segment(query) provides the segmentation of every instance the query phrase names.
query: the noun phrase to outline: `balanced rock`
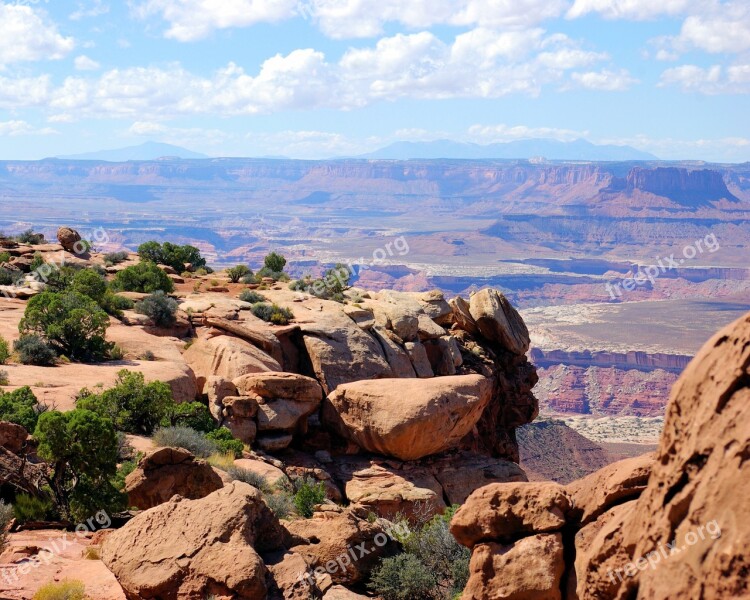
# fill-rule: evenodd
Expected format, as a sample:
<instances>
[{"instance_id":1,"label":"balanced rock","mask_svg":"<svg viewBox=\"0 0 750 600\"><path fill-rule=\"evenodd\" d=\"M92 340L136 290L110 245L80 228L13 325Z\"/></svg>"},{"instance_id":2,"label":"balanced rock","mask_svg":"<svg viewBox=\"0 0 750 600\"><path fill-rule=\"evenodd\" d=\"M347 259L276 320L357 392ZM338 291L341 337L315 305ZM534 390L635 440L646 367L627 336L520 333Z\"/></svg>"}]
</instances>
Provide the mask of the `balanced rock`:
<instances>
[{"instance_id":1,"label":"balanced rock","mask_svg":"<svg viewBox=\"0 0 750 600\"><path fill-rule=\"evenodd\" d=\"M528 351L530 343L529 332L521 316L500 291L492 289L484 289L471 296L470 303L470 313L481 335L486 339L517 355L523 355Z\"/></svg>"},{"instance_id":2,"label":"balanced rock","mask_svg":"<svg viewBox=\"0 0 750 600\"><path fill-rule=\"evenodd\" d=\"M490 400L493 381L481 375L464 375L460 376L433 378L428 380L397 379L364 380L342 385L324 402L323 420L343 437L347 438L366 450L405 460L414 460L443 451L454 446L474 427Z\"/></svg>"},{"instance_id":3,"label":"balanced rock","mask_svg":"<svg viewBox=\"0 0 750 600\"><path fill-rule=\"evenodd\" d=\"M74 229L67 227L60 227L57 232L57 238L59 242L66 251L73 253L78 253L81 249L78 243L82 239L79 233Z\"/></svg>"},{"instance_id":4,"label":"balanced rock","mask_svg":"<svg viewBox=\"0 0 750 600\"><path fill-rule=\"evenodd\" d=\"M211 595L247 600L258 600L266 597L266 568L258 553L278 549L289 543L289 537L264 502L259 491L247 484L236 481L200 500L187 500L178 496L152 509L142 512L121 528L110 534L103 544L101 554L103 562L113 573L122 587L128 600L202 600Z\"/></svg>"},{"instance_id":5,"label":"balanced rock","mask_svg":"<svg viewBox=\"0 0 750 600\"><path fill-rule=\"evenodd\" d=\"M128 495L129 505L145 510L166 502L176 494L189 499L202 498L223 487L221 478L206 461L196 459L187 449L163 447L154 450L141 459L136 469L126 477L124 490Z\"/></svg>"}]
</instances>

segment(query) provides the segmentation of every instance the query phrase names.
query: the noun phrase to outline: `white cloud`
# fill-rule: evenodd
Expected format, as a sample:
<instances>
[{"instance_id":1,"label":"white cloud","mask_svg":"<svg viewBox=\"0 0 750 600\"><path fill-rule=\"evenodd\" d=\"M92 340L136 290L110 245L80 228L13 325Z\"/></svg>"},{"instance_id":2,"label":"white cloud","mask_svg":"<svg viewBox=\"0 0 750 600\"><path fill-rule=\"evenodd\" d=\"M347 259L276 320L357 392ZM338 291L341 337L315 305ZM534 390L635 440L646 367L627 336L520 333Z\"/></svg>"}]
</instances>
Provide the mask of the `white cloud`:
<instances>
[{"instance_id":1,"label":"white cloud","mask_svg":"<svg viewBox=\"0 0 750 600\"><path fill-rule=\"evenodd\" d=\"M275 22L290 18L296 14L297 0L148 0L136 6L135 14L143 19L153 15L159 15L170 25L165 33L165 37L184 42L196 41L206 37L216 30L246 27L263 22Z\"/></svg>"},{"instance_id":2,"label":"white cloud","mask_svg":"<svg viewBox=\"0 0 750 600\"><path fill-rule=\"evenodd\" d=\"M739 53L750 49L750 4L745 0L740 0L716 5L707 4L712 7L701 13L689 16L684 22L676 42L677 46L686 46L700 49L712 53Z\"/></svg>"},{"instance_id":3,"label":"white cloud","mask_svg":"<svg viewBox=\"0 0 750 600\"><path fill-rule=\"evenodd\" d=\"M22 108L35 107L43 105L48 101L52 89L51 78L47 75L29 78L12 78L0 77L0 109L14 110L18 108Z\"/></svg>"},{"instance_id":4,"label":"white cloud","mask_svg":"<svg viewBox=\"0 0 750 600\"><path fill-rule=\"evenodd\" d=\"M709 95L714 94L726 93L745 94L750 93L750 64L737 64L727 67L717 64L706 68L695 65L682 65L665 70L662 74L659 86L677 85L685 92L696 92Z\"/></svg>"},{"instance_id":5,"label":"white cloud","mask_svg":"<svg viewBox=\"0 0 750 600\"><path fill-rule=\"evenodd\" d=\"M81 55L75 58L74 63L75 69L81 71L94 71L99 70L101 65L96 61L84 55Z\"/></svg>"},{"instance_id":6,"label":"white cloud","mask_svg":"<svg viewBox=\"0 0 750 600\"><path fill-rule=\"evenodd\" d=\"M382 34L385 23L397 23L412 29L420 29L443 25L493 28L502 29L526 29L547 19L559 17L567 6L567 0L413 0L407 3L402 0L312 0L301 7L302 14L313 18L326 35L339 39L362 37L372 37Z\"/></svg>"},{"instance_id":7,"label":"white cloud","mask_svg":"<svg viewBox=\"0 0 750 600\"><path fill-rule=\"evenodd\" d=\"M468 133L469 139L477 143L486 144L525 139L539 138L554 139L561 141L571 141L588 137L588 131L579 131L561 128L537 127L530 127L522 125L510 126L505 124L493 125L477 125L470 126Z\"/></svg>"},{"instance_id":8,"label":"white cloud","mask_svg":"<svg viewBox=\"0 0 750 600\"><path fill-rule=\"evenodd\" d=\"M572 81L581 87L592 90L607 91L623 91L628 89L633 85L638 83L638 80L631 76L627 70L623 69L616 71L606 69L596 72L591 71L582 73L576 72L571 75Z\"/></svg>"},{"instance_id":9,"label":"white cloud","mask_svg":"<svg viewBox=\"0 0 750 600\"><path fill-rule=\"evenodd\" d=\"M453 43L446 43L431 33L400 34L379 40L374 46L348 49L338 62L329 62L323 53L310 49L302 49L267 59L254 76L232 62L209 77L194 74L178 64L108 70L97 77L80 75L69 76L56 88L42 90L43 98L53 114L83 117L131 118L150 121L163 117L196 114L227 116L322 108L349 109L401 98L437 99L446 98L496 98L515 93L537 96L547 85L564 85L573 70L590 67L608 58L606 54L585 50L576 42L560 34L547 35L540 28L522 32L497 32L479 28L457 36ZM602 76L610 89L622 89L626 72L605 72ZM23 99L18 99L17 109L27 106Z\"/></svg>"},{"instance_id":10,"label":"white cloud","mask_svg":"<svg viewBox=\"0 0 750 600\"><path fill-rule=\"evenodd\" d=\"M7 4L0 2L0 66L18 62L61 59L73 49L75 44L72 37L64 37L59 33L55 24L49 21L44 13L29 6L18 4Z\"/></svg>"},{"instance_id":11,"label":"white cloud","mask_svg":"<svg viewBox=\"0 0 750 600\"><path fill-rule=\"evenodd\" d=\"M565 16L572 19L581 17L591 13L597 13L608 19L648 20L665 15L677 15L684 12L700 0L576 0Z\"/></svg>"},{"instance_id":12,"label":"white cloud","mask_svg":"<svg viewBox=\"0 0 750 600\"><path fill-rule=\"evenodd\" d=\"M12 137L30 135L51 135L59 133L51 128L37 128L25 121L21 120L11 120L13 121L0 122L0 136L8 136Z\"/></svg>"}]
</instances>

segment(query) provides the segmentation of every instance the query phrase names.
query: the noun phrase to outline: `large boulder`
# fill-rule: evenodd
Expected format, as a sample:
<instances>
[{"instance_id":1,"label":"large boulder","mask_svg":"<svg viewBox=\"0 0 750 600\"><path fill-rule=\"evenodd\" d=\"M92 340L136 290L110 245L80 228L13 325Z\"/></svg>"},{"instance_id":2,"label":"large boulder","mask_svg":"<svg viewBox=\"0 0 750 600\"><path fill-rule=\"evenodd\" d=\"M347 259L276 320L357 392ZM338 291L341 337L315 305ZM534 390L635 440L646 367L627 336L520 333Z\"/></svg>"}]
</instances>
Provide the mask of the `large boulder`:
<instances>
[{"instance_id":1,"label":"large boulder","mask_svg":"<svg viewBox=\"0 0 750 600\"><path fill-rule=\"evenodd\" d=\"M137 468L126 477L124 490L128 495L128 504L145 510L166 502L175 495L191 499L202 498L223 487L222 479L207 462L197 459L186 449L162 447L152 451L140 460Z\"/></svg>"},{"instance_id":2,"label":"large boulder","mask_svg":"<svg viewBox=\"0 0 750 600\"><path fill-rule=\"evenodd\" d=\"M484 289L472 295L470 299L470 313L480 333L486 339L517 355L523 355L529 350L530 340L528 329L520 315L500 291L492 289Z\"/></svg>"},{"instance_id":3,"label":"large boulder","mask_svg":"<svg viewBox=\"0 0 750 600\"><path fill-rule=\"evenodd\" d=\"M366 450L405 460L414 460L443 451L454 446L474 427L490 400L493 386L491 380L481 375L460 376L433 378L428 380L400 379L364 380L342 385L324 402L323 420L343 437L347 438Z\"/></svg>"},{"instance_id":4,"label":"large boulder","mask_svg":"<svg viewBox=\"0 0 750 600\"><path fill-rule=\"evenodd\" d=\"M558 533L534 535L506 545L492 542L480 544L475 548L471 558L469 579L461 600L558 600L562 598L560 586L565 566L563 551L562 535Z\"/></svg>"},{"instance_id":5,"label":"large boulder","mask_svg":"<svg viewBox=\"0 0 750 600\"><path fill-rule=\"evenodd\" d=\"M563 487L558 484L550 482L538 483L504 483L492 484L475 491L456 513L451 523L451 532L459 543L470 548L480 543L488 541L509 541L527 535L560 531L566 524L566 514L570 507L570 500Z\"/></svg>"},{"instance_id":6,"label":"large boulder","mask_svg":"<svg viewBox=\"0 0 750 600\"><path fill-rule=\"evenodd\" d=\"M207 379L213 375L228 380L233 380L245 374L283 370L281 365L270 356L247 341L237 338L223 335L210 338L198 338L184 354L184 358L196 374L199 390L203 392Z\"/></svg>"},{"instance_id":7,"label":"large boulder","mask_svg":"<svg viewBox=\"0 0 750 600\"><path fill-rule=\"evenodd\" d=\"M266 568L258 553L280 548L289 543L289 537L264 502L259 491L245 483L235 482L200 500L187 500L178 496L163 504L139 514L125 525L108 536L102 546L101 557L106 566L113 572L129 600L202 600L211 595L248 600L258 600L266 597Z\"/></svg>"},{"instance_id":8,"label":"large boulder","mask_svg":"<svg viewBox=\"0 0 750 600\"><path fill-rule=\"evenodd\" d=\"M73 253L81 253L82 247L78 243L82 239L79 233L74 229L67 227L60 227L57 232L57 238L59 242L66 251Z\"/></svg>"},{"instance_id":9,"label":"large boulder","mask_svg":"<svg viewBox=\"0 0 750 600\"><path fill-rule=\"evenodd\" d=\"M517 463L504 459L466 452L462 452L452 456L447 456L434 461L430 464L430 468L442 487L444 495L450 505L463 505L473 492L492 483L517 482L526 482L528 479L525 472Z\"/></svg>"},{"instance_id":10,"label":"large boulder","mask_svg":"<svg viewBox=\"0 0 750 600\"><path fill-rule=\"evenodd\" d=\"M341 311L321 313L314 323L301 325L304 346L309 357L312 369L326 393L330 393L343 383L364 379L391 377L392 371L378 342L370 335L364 331Z\"/></svg>"}]
</instances>

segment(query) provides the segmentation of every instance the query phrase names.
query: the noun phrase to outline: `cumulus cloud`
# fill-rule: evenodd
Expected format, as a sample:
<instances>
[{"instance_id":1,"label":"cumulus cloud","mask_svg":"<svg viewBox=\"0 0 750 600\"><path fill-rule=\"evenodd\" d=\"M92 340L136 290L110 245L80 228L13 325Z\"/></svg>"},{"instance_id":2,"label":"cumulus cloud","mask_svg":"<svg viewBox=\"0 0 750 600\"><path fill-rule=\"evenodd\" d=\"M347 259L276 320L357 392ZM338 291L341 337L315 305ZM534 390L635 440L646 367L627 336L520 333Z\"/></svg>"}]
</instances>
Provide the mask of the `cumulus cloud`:
<instances>
[{"instance_id":1,"label":"cumulus cloud","mask_svg":"<svg viewBox=\"0 0 750 600\"><path fill-rule=\"evenodd\" d=\"M196 41L206 37L216 30L246 27L263 22L275 22L290 18L296 14L297 0L148 0L137 5L134 10L136 15L142 18L158 15L170 24L165 33L165 37L184 42Z\"/></svg>"},{"instance_id":2,"label":"cumulus cloud","mask_svg":"<svg viewBox=\"0 0 750 600\"><path fill-rule=\"evenodd\" d=\"M736 64L726 67L718 64L707 67L702 67L695 65L682 65L665 70L662 74L659 86L677 85L685 92L695 92L709 95L723 93L745 94L750 93L750 64Z\"/></svg>"},{"instance_id":3,"label":"cumulus cloud","mask_svg":"<svg viewBox=\"0 0 750 600\"><path fill-rule=\"evenodd\" d=\"M61 59L74 49L75 43L72 37L64 37L58 31L56 25L48 20L43 12L30 6L19 4L7 4L0 2L0 67L17 62Z\"/></svg>"},{"instance_id":4,"label":"cumulus cloud","mask_svg":"<svg viewBox=\"0 0 750 600\"><path fill-rule=\"evenodd\" d=\"M699 49L712 53L738 53L750 50L750 4L745 0L716 4L707 3L707 11L687 17L676 40L677 46L685 46Z\"/></svg>"},{"instance_id":5,"label":"cumulus cloud","mask_svg":"<svg viewBox=\"0 0 750 600\"><path fill-rule=\"evenodd\" d=\"M591 13L597 13L608 19L646 20L665 15L679 15L698 2L698 0L575 0L574 4L568 11L566 16L572 19L581 17Z\"/></svg>"},{"instance_id":6,"label":"cumulus cloud","mask_svg":"<svg viewBox=\"0 0 750 600\"><path fill-rule=\"evenodd\" d=\"M330 62L323 53L312 49L302 49L267 59L253 75L233 62L209 76L194 74L179 64L111 69L96 77L78 75L66 77L56 88L51 88L47 79L31 98L43 98L53 114L117 118L128 117L144 120L190 114L242 115L322 108L350 109L402 98L495 98L515 93L537 96L546 85L562 85L573 70L588 68L609 58L606 54L585 50L579 43L561 34L546 35L540 28L522 32L499 32L480 28L457 36L452 43L446 43L430 32L397 35L381 39L374 46L348 49L337 62ZM625 75L613 72L610 77L620 81ZM28 102L19 97L17 107L27 106ZM610 83L610 90L622 87Z\"/></svg>"}]
</instances>

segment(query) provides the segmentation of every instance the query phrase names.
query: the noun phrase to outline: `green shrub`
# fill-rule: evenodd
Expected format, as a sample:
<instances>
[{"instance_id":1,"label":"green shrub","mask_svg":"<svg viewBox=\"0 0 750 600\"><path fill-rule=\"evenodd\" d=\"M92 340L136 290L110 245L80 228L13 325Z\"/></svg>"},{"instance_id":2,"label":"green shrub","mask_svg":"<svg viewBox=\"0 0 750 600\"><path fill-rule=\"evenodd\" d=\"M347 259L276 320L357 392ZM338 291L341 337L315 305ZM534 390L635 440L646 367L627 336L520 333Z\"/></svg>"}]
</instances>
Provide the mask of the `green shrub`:
<instances>
[{"instance_id":1,"label":"green shrub","mask_svg":"<svg viewBox=\"0 0 750 600\"><path fill-rule=\"evenodd\" d=\"M257 279L256 275L251 272L251 273L241 278L241 283L246 284L253 284L257 283Z\"/></svg>"},{"instance_id":2,"label":"green shrub","mask_svg":"<svg viewBox=\"0 0 750 600\"><path fill-rule=\"evenodd\" d=\"M9 359L10 355L10 350L8 342L0 335L0 364L4 364Z\"/></svg>"},{"instance_id":3,"label":"green shrub","mask_svg":"<svg viewBox=\"0 0 750 600\"><path fill-rule=\"evenodd\" d=\"M272 304L265 302L253 304L251 311L255 316L265 321L278 325L286 325L295 317L289 308L283 308L275 304Z\"/></svg>"},{"instance_id":4,"label":"green shrub","mask_svg":"<svg viewBox=\"0 0 750 600\"><path fill-rule=\"evenodd\" d=\"M80 269L73 277L69 287L70 290L83 294L94 300L99 304L107 291L107 281L98 273L91 269Z\"/></svg>"},{"instance_id":5,"label":"green shrub","mask_svg":"<svg viewBox=\"0 0 750 600\"><path fill-rule=\"evenodd\" d=\"M190 265L193 270L206 267L206 260L202 257L198 248L188 245L180 246L167 242L160 244L155 241L149 241L139 246L138 253L143 261L150 261L157 264L167 265L173 268L176 272L180 273L186 270L186 265Z\"/></svg>"},{"instance_id":6,"label":"green shrub","mask_svg":"<svg viewBox=\"0 0 750 600\"><path fill-rule=\"evenodd\" d=\"M255 304L259 303L266 302L266 298L253 290L244 290L239 294L239 299L244 302L247 302L251 304Z\"/></svg>"},{"instance_id":7,"label":"green shrub","mask_svg":"<svg viewBox=\"0 0 750 600\"><path fill-rule=\"evenodd\" d=\"M248 267L244 265L237 265L237 266L227 269L226 273L232 283L237 283L244 277L252 275L252 271Z\"/></svg>"},{"instance_id":8,"label":"green shrub","mask_svg":"<svg viewBox=\"0 0 750 600\"><path fill-rule=\"evenodd\" d=\"M10 254L6 251L1 251L0 254L0 264L9 262L11 258Z\"/></svg>"},{"instance_id":9,"label":"green shrub","mask_svg":"<svg viewBox=\"0 0 750 600\"><path fill-rule=\"evenodd\" d=\"M264 499L267 505L278 519L285 519L290 516L294 509L294 504L293 497L288 493L284 491L277 491L276 493L264 495Z\"/></svg>"},{"instance_id":10,"label":"green shrub","mask_svg":"<svg viewBox=\"0 0 750 600\"><path fill-rule=\"evenodd\" d=\"M39 270L42 266L46 264L40 252L35 252L33 257L32 262L29 268L31 273L34 273Z\"/></svg>"},{"instance_id":11,"label":"green shrub","mask_svg":"<svg viewBox=\"0 0 750 600\"><path fill-rule=\"evenodd\" d=\"M15 502L13 506L13 513L18 522L23 523L37 521L42 521L55 520L57 516L54 505L49 499L44 499L35 497L25 494L20 494L15 497Z\"/></svg>"},{"instance_id":12,"label":"green shrub","mask_svg":"<svg viewBox=\"0 0 750 600\"><path fill-rule=\"evenodd\" d=\"M113 266L121 263L128 259L129 255L128 252L122 251L117 252L109 253L104 255L104 261L105 265L109 266Z\"/></svg>"},{"instance_id":13,"label":"green shrub","mask_svg":"<svg viewBox=\"0 0 750 600\"><path fill-rule=\"evenodd\" d=\"M77 408L68 412L49 411L40 415L34 434L38 444L38 455L51 465L53 473L47 479L62 517L81 522L98 511L116 512L125 507L125 497L112 484L111 479L116 475L119 444L113 424L110 420L90 411Z\"/></svg>"},{"instance_id":14,"label":"green shrub","mask_svg":"<svg viewBox=\"0 0 750 600\"><path fill-rule=\"evenodd\" d=\"M58 583L48 583L40 588L33 597L33 600L85 600L85 586L83 582L76 580L64 580Z\"/></svg>"},{"instance_id":15,"label":"green shrub","mask_svg":"<svg viewBox=\"0 0 750 600\"><path fill-rule=\"evenodd\" d=\"M370 587L377 595L385 600L438 600L442 597L435 592L439 583L435 574L430 571L416 556L405 553L393 557L385 558L378 567L372 573Z\"/></svg>"},{"instance_id":16,"label":"green shrub","mask_svg":"<svg viewBox=\"0 0 750 600\"><path fill-rule=\"evenodd\" d=\"M244 446L243 442L234 438L230 430L225 427L221 427L206 434L206 438L210 441L215 444L219 452L226 454L233 453L237 458L241 457L244 450Z\"/></svg>"},{"instance_id":17,"label":"green shrub","mask_svg":"<svg viewBox=\"0 0 750 600\"><path fill-rule=\"evenodd\" d=\"M7 393L0 393L0 420L8 421L22 426L29 432L33 432L38 420L40 414L44 411L45 407L40 406L36 397L30 387L26 386Z\"/></svg>"},{"instance_id":18,"label":"green shrub","mask_svg":"<svg viewBox=\"0 0 750 600\"><path fill-rule=\"evenodd\" d=\"M166 426L178 427L177 426L187 427L200 432L209 433L217 428L216 424L207 406L199 402L189 402L187 403L181 403L174 406L169 416L162 424Z\"/></svg>"},{"instance_id":19,"label":"green shrub","mask_svg":"<svg viewBox=\"0 0 750 600\"><path fill-rule=\"evenodd\" d=\"M124 461L118 468L115 477L112 479L112 483L117 490L122 491L125 486L125 480L129 474L133 472L137 468L138 460Z\"/></svg>"},{"instance_id":20,"label":"green shrub","mask_svg":"<svg viewBox=\"0 0 750 600\"><path fill-rule=\"evenodd\" d=\"M135 434L150 435L172 412L174 404L171 388L166 383L157 381L146 384L143 373L119 370L115 386L97 395L85 389L78 393L77 407L95 412L110 419L117 430Z\"/></svg>"},{"instance_id":21,"label":"green shrub","mask_svg":"<svg viewBox=\"0 0 750 600\"><path fill-rule=\"evenodd\" d=\"M45 238L43 234L39 233L35 233L31 228L16 236L16 240L21 243L32 245L39 245L45 243Z\"/></svg>"},{"instance_id":22,"label":"green shrub","mask_svg":"<svg viewBox=\"0 0 750 600\"><path fill-rule=\"evenodd\" d=\"M25 365L48 366L55 364L57 355L53 347L38 335L31 334L21 336L14 344L14 350L18 357L19 362Z\"/></svg>"},{"instance_id":23,"label":"green shrub","mask_svg":"<svg viewBox=\"0 0 750 600\"><path fill-rule=\"evenodd\" d=\"M0 370L0 386L5 386L10 385L9 374L7 370Z\"/></svg>"},{"instance_id":24,"label":"green shrub","mask_svg":"<svg viewBox=\"0 0 750 600\"><path fill-rule=\"evenodd\" d=\"M105 312L117 318L122 318L122 310L129 310L134 308L134 302L128 298L127 298L114 294L111 290L107 290L100 302L100 305Z\"/></svg>"},{"instance_id":25,"label":"green shrub","mask_svg":"<svg viewBox=\"0 0 750 600\"><path fill-rule=\"evenodd\" d=\"M165 427L157 430L153 436L153 440L156 445L162 447L179 447L187 450L197 457L203 458L207 458L218 451L217 444L208 439L206 435L187 427Z\"/></svg>"},{"instance_id":26,"label":"green shrub","mask_svg":"<svg viewBox=\"0 0 750 600\"><path fill-rule=\"evenodd\" d=\"M0 553L1 555L7 545L8 529L11 519L13 519L14 513L13 507L7 504L2 500L0 500Z\"/></svg>"},{"instance_id":27,"label":"green shrub","mask_svg":"<svg viewBox=\"0 0 750 600\"><path fill-rule=\"evenodd\" d=\"M265 477L254 472L237 466L231 466L226 471L229 476L234 480L241 481L250 485L265 493L270 493L272 489Z\"/></svg>"},{"instance_id":28,"label":"green shrub","mask_svg":"<svg viewBox=\"0 0 750 600\"><path fill-rule=\"evenodd\" d=\"M146 349L140 357L140 360L149 361L155 361L156 359L156 355L151 351Z\"/></svg>"},{"instance_id":29,"label":"green shrub","mask_svg":"<svg viewBox=\"0 0 750 600\"><path fill-rule=\"evenodd\" d=\"M299 515L306 518L312 517L314 513L314 506L320 504L325 501L326 497L325 485L321 482L317 483L306 478L296 483L296 491L293 502Z\"/></svg>"},{"instance_id":30,"label":"green shrub","mask_svg":"<svg viewBox=\"0 0 750 600\"><path fill-rule=\"evenodd\" d=\"M178 304L176 300L166 295L163 291L160 290L153 293L149 296L141 301L135 304L135 308L136 312L148 316L154 324L160 327L168 327L173 325L176 321L176 313L178 308Z\"/></svg>"},{"instance_id":31,"label":"green shrub","mask_svg":"<svg viewBox=\"0 0 750 600\"><path fill-rule=\"evenodd\" d=\"M281 255L275 252L272 252L266 256L264 260L264 268L271 272L283 272L287 262L285 258Z\"/></svg>"},{"instance_id":32,"label":"green shrub","mask_svg":"<svg viewBox=\"0 0 750 600\"><path fill-rule=\"evenodd\" d=\"M5 286L13 286L18 278L20 273L4 268L0 268L0 285Z\"/></svg>"},{"instance_id":33,"label":"green shrub","mask_svg":"<svg viewBox=\"0 0 750 600\"><path fill-rule=\"evenodd\" d=\"M105 339L106 330L109 325L109 316L89 297L73 290L61 293L45 292L30 299L26 307L25 313L18 330L23 334L38 334L45 338L57 352L73 360L90 361L99 361L104 359L112 346Z\"/></svg>"},{"instance_id":34,"label":"green shrub","mask_svg":"<svg viewBox=\"0 0 750 600\"><path fill-rule=\"evenodd\" d=\"M69 265L65 265L53 270L47 277L46 281L47 287L47 291L54 292L62 292L68 290L72 284L74 278L80 268Z\"/></svg>"},{"instance_id":35,"label":"green shrub","mask_svg":"<svg viewBox=\"0 0 750 600\"><path fill-rule=\"evenodd\" d=\"M116 291L126 291L146 293L152 293L158 291L162 291L166 293L171 293L174 289L174 284L167 274L153 262L142 262L136 265L130 266L117 273L112 284L112 289Z\"/></svg>"}]
</instances>

